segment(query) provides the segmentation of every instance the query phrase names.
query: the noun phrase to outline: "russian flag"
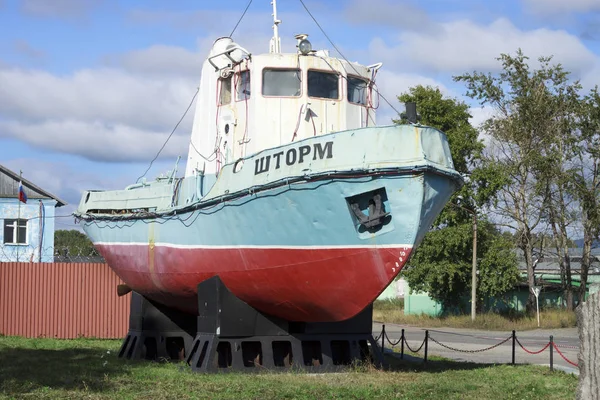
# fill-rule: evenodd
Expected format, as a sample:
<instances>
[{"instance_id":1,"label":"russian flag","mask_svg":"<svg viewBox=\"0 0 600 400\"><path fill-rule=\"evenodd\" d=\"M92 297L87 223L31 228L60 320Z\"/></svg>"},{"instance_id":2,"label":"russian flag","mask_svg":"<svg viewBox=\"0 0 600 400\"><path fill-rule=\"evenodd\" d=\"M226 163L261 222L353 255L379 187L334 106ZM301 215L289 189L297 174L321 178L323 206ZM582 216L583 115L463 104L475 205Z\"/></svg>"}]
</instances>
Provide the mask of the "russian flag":
<instances>
[{"instance_id":1,"label":"russian flag","mask_svg":"<svg viewBox=\"0 0 600 400\"><path fill-rule=\"evenodd\" d=\"M20 180L19 185L19 201L26 203L27 201L27 196L22 185L22 183Z\"/></svg>"}]
</instances>

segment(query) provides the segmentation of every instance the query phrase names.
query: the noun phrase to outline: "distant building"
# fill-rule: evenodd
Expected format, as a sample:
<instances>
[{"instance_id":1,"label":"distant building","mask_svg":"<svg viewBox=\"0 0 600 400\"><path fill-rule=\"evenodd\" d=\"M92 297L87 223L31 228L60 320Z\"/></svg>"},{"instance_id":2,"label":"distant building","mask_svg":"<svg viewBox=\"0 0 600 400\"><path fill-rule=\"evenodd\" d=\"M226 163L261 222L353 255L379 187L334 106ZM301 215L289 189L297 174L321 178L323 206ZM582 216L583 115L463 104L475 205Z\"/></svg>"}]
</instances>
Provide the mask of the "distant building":
<instances>
[{"instance_id":1,"label":"distant building","mask_svg":"<svg viewBox=\"0 0 600 400\"><path fill-rule=\"evenodd\" d=\"M0 223L2 227L0 231L0 262L11 262L15 261L28 262L53 262L54 252L55 208L65 206L67 203L25 179L21 179L18 174L0 165ZM20 183L22 187L22 192L20 200Z\"/></svg>"},{"instance_id":2,"label":"distant building","mask_svg":"<svg viewBox=\"0 0 600 400\"><path fill-rule=\"evenodd\" d=\"M562 306L566 305L561 286L561 279L559 258L549 250L543 257L534 257L535 268L534 272L535 284L543 287L540 297L540 307L547 306ZM438 316L444 312L442 305L434 300L425 292L413 292L405 281L399 279L395 281L380 295L379 300L387 299L393 297L399 297L400 286L404 297L404 314L424 314ZM522 280L516 287L498 298L486 299L483 306L487 310L504 310L511 309L517 311L524 311L528 297L527 274L526 262L520 250L515 250L518 254L518 267ZM591 265L587 278L587 295L600 291L600 248L592 248L591 253ZM581 281L581 270L582 248L570 248L569 253L571 268L572 284L577 291ZM451 313L468 313L470 309L470 296L464 299L461 309L452 310ZM579 294L575 293L575 299Z\"/></svg>"}]
</instances>

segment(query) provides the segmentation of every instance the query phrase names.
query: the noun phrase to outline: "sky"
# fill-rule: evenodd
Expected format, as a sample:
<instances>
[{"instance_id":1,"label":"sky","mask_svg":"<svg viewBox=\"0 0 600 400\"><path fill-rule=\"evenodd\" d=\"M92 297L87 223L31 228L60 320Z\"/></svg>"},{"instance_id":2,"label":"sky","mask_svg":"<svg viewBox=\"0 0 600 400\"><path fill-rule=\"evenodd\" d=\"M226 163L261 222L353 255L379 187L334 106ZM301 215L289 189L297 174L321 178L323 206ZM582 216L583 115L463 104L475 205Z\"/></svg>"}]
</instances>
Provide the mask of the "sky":
<instances>
[{"instance_id":1,"label":"sky","mask_svg":"<svg viewBox=\"0 0 600 400\"><path fill-rule=\"evenodd\" d=\"M0 0L0 163L69 203L57 210L57 215L67 216L74 211L85 189L121 189L137 180L144 173L186 109L199 83L201 66L214 40L230 34L249 0L210 1L206 0ZM502 53L514 54L520 47L533 63L539 56L551 56L588 90L600 81L600 0L420 0L303 0L308 8L346 58L367 65L384 62L376 80L382 95L398 109L402 108L396 96L419 84L437 86L447 95L471 104L472 122L477 126L490 112L466 97L464 84L453 82L452 76L474 71L496 73L501 69L497 57ZM339 56L297 0L278 0L282 50L295 51L294 34L307 33L314 49L328 49L333 56ZM268 52L272 29L271 0L254 0L232 38L255 55ZM184 172L193 114L189 112L146 176L149 180L174 168L178 156L183 157L178 170ZM388 124L396 114L383 100L377 116L378 124ZM57 218L57 229L75 228L72 218Z\"/></svg>"}]
</instances>

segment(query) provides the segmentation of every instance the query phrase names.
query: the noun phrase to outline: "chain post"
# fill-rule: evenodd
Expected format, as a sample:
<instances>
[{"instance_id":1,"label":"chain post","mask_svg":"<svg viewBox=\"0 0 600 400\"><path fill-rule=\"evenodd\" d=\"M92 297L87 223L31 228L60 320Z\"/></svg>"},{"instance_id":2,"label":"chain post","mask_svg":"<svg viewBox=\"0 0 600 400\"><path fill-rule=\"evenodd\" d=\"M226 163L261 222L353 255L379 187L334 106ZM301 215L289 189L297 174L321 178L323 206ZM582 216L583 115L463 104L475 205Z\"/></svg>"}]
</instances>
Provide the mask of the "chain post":
<instances>
[{"instance_id":1,"label":"chain post","mask_svg":"<svg viewBox=\"0 0 600 400\"><path fill-rule=\"evenodd\" d=\"M425 332L425 341L424 358L424 363L427 363L428 349L428 344L429 332L427 329Z\"/></svg>"},{"instance_id":2,"label":"chain post","mask_svg":"<svg viewBox=\"0 0 600 400\"><path fill-rule=\"evenodd\" d=\"M403 327L401 337L401 359L405 358L404 357L404 348L405 334L405 330Z\"/></svg>"},{"instance_id":3,"label":"chain post","mask_svg":"<svg viewBox=\"0 0 600 400\"><path fill-rule=\"evenodd\" d=\"M515 365L515 359L516 341L516 333L514 329L512 332L512 365Z\"/></svg>"},{"instance_id":4,"label":"chain post","mask_svg":"<svg viewBox=\"0 0 600 400\"><path fill-rule=\"evenodd\" d=\"M384 353L385 339L386 334L385 331L385 324L382 325L381 340L381 346L382 354Z\"/></svg>"},{"instance_id":5,"label":"chain post","mask_svg":"<svg viewBox=\"0 0 600 400\"><path fill-rule=\"evenodd\" d=\"M550 335L550 371L553 371L553 352L554 348L553 335Z\"/></svg>"}]
</instances>

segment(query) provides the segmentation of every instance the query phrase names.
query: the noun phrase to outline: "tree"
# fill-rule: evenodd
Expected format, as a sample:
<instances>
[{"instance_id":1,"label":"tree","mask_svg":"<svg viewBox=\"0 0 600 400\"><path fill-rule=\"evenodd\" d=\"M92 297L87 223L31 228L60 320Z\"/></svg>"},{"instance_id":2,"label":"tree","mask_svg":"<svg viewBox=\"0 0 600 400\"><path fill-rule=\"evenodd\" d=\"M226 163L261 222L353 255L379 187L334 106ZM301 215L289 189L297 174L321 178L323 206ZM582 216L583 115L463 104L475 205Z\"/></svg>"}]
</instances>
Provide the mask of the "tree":
<instances>
[{"instance_id":1,"label":"tree","mask_svg":"<svg viewBox=\"0 0 600 400\"><path fill-rule=\"evenodd\" d=\"M566 135L569 131L569 113L573 110L572 103L577 87L568 82L568 73L559 65L549 65L551 58L539 57L540 68L530 71L527 58L520 49L515 56L501 54L502 71L496 76L476 72L454 77L455 81L464 82L467 88L467 95L494 109L496 114L486 121L483 126L484 132L490 137L490 142L482 156L483 163L500 174L499 180L504 182L498 193L498 198L494 205L495 212L506 226L516 231L517 245L522 250L527 267L529 294L527 308L531 313L535 308L535 297L531 289L535 284L534 233L541 230L544 220L550 222L558 248L564 254L566 243L566 229L569 223L567 195L558 179L563 179L561 159L558 155L567 146ZM561 265L566 273L565 287L570 287L570 269L566 258L562 257Z\"/></svg>"},{"instance_id":2,"label":"tree","mask_svg":"<svg viewBox=\"0 0 600 400\"><path fill-rule=\"evenodd\" d=\"M55 252L60 255L71 256L98 256L99 254L88 237L83 233L77 230L56 230L54 236L54 244Z\"/></svg>"},{"instance_id":3,"label":"tree","mask_svg":"<svg viewBox=\"0 0 600 400\"><path fill-rule=\"evenodd\" d=\"M471 289L471 281L472 229L470 223L459 223L455 225L435 228L428 233L410 261L410 268L402 272L412 290L427 292L431 298L440 303L445 311L461 308ZM478 271L477 297L480 310L484 299L499 296L512 288L520 280L513 243L504 236L487 220L479 221L477 250L479 254Z\"/></svg>"},{"instance_id":4,"label":"tree","mask_svg":"<svg viewBox=\"0 0 600 400\"><path fill-rule=\"evenodd\" d=\"M600 235L600 94L596 86L584 99L580 110L579 127L580 133L578 150L574 158L577 162L574 171L574 188L580 203L583 233L583 249L581 265L581 276L579 298L583 301L587 285L587 279L591 263L591 250L594 240L598 240Z\"/></svg>"},{"instance_id":5,"label":"tree","mask_svg":"<svg viewBox=\"0 0 600 400\"><path fill-rule=\"evenodd\" d=\"M415 102L423 124L437 128L444 132L447 136L455 167L458 172L469 178L466 183L442 211L420 245L411 258L409 266L402 273L413 290L428 292L433 299L441 303L445 310L459 307L471 289L472 254L473 250L472 243L473 236L472 213L477 213L479 222L477 250L479 260L479 282L477 294L479 299L500 294L514 286L519 279L514 254L504 238L478 211L487 203L501 183L496 181L494 171L476 166L484 145L478 138L478 132L469 122L470 114L468 105L455 99L445 98L438 88L418 85L397 97L400 102ZM461 205L457 206L457 199L461 200Z\"/></svg>"}]
</instances>

